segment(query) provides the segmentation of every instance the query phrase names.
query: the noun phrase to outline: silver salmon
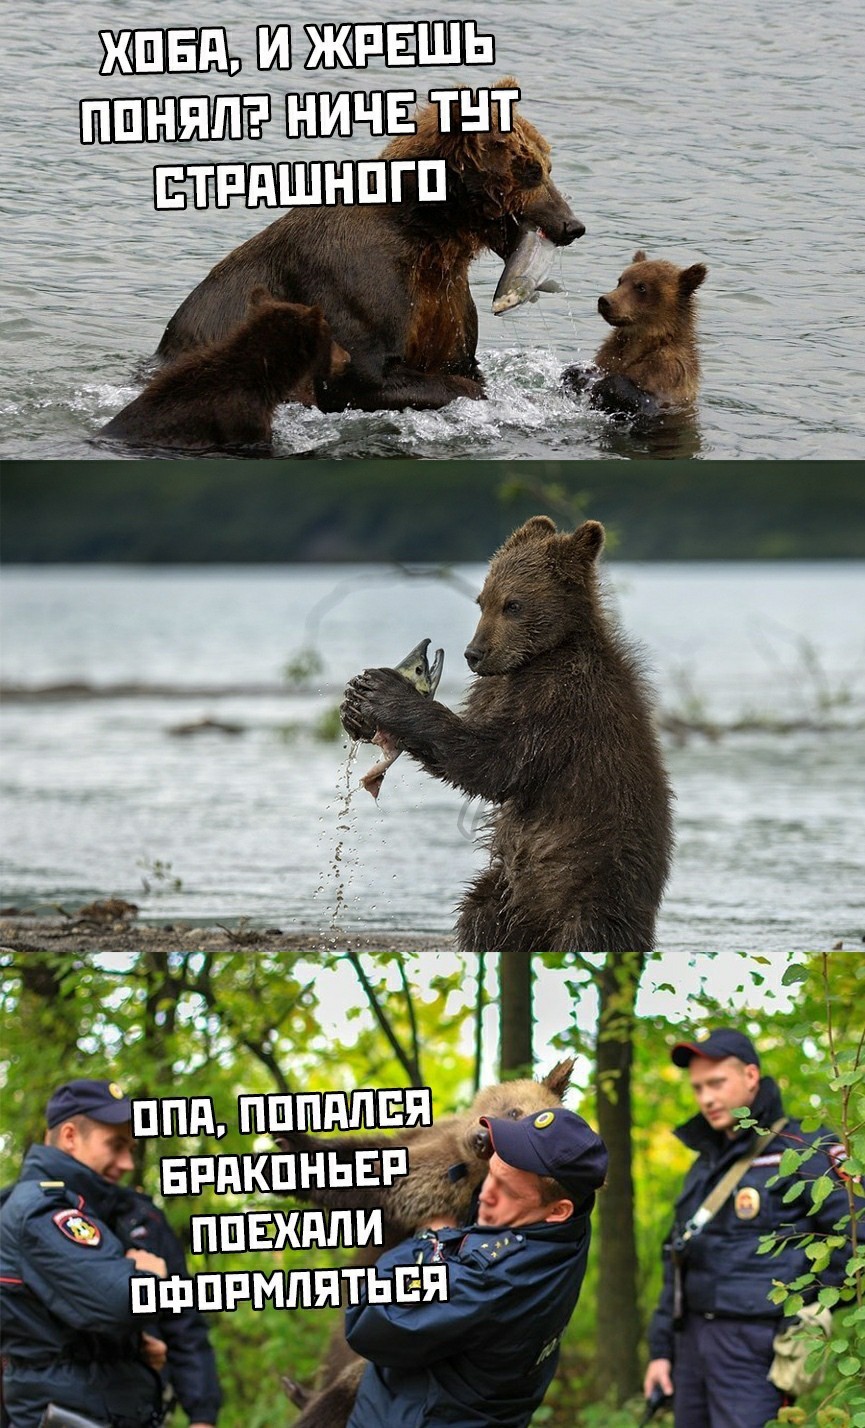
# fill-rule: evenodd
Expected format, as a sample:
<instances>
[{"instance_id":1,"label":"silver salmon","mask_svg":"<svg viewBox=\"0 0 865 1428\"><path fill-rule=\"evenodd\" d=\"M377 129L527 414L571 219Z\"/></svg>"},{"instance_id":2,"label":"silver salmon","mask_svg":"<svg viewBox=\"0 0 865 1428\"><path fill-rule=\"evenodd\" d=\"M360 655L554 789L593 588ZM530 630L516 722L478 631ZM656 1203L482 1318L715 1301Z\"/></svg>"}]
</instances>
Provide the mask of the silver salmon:
<instances>
[{"instance_id":1,"label":"silver salmon","mask_svg":"<svg viewBox=\"0 0 865 1428\"><path fill-rule=\"evenodd\" d=\"M406 658L393 668L406 679L425 697L433 698L439 684L443 668L444 652L441 648L437 650L433 663L429 664L427 653L431 640L427 638L420 642ZM390 766L399 756L401 750L386 732L377 728L371 742L382 749L382 758L360 779L360 785L376 799L379 795L385 774Z\"/></svg>"},{"instance_id":2,"label":"silver salmon","mask_svg":"<svg viewBox=\"0 0 865 1428\"><path fill-rule=\"evenodd\" d=\"M506 262L498 283L492 303L492 313L499 315L527 302L537 302L539 292L554 292L563 291L562 285L548 278L556 247L546 236L542 229L530 229L525 234Z\"/></svg>"}]
</instances>

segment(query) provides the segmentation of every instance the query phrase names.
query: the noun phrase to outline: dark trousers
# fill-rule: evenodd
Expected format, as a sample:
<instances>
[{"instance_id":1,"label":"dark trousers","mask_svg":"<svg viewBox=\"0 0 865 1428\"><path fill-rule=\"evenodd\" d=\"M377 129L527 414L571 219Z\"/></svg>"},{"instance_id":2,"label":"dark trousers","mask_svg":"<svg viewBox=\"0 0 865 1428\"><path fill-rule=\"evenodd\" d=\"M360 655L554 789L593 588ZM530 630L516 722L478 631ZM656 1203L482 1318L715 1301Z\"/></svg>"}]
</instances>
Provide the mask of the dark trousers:
<instances>
[{"instance_id":1,"label":"dark trousers","mask_svg":"<svg viewBox=\"0 0 865 1428\"><path fill-rule=\"evenodd\" d=\"M673 1367L675 1428L761 1428L776 1416L785 1396L766 1378L773 1356L772 1341L780 1326L778 1321L754 1320L708 1319L690 1314L677 1337Z\"/></svg>"}]
</instances>

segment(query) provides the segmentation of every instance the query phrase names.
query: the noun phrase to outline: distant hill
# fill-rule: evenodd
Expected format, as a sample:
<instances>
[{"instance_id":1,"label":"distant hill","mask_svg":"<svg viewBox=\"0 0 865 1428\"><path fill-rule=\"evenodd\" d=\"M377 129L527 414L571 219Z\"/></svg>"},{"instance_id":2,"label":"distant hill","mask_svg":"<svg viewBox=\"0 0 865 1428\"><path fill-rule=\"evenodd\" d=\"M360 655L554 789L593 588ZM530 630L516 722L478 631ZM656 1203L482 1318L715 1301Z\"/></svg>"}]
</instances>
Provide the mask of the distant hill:
<instances>
[{"instance_id":1,"label":"distant hill","mask_svg":"<svg viewBox=\"0 0 865 1428\"><path fill-rule=\"evenodd\" d=\"M620 557L649 560L830 558L865 556L865 485L857 462L707 462L663 461L531 462L293 461L190 460L179 462L8 462L0 485L0 557L5 562L266 563L331 561L482 561L520 521L543 510L566 527L589 515L605 522Z\"/></svg>"}]
</instances>

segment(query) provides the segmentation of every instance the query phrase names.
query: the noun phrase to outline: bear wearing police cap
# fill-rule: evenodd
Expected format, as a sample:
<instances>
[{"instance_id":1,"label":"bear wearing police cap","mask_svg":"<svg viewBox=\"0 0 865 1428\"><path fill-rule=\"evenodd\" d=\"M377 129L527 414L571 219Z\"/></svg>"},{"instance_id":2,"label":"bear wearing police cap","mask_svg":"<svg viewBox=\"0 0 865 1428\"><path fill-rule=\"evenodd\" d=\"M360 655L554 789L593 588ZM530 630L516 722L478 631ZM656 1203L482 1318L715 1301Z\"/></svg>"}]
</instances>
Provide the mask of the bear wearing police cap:
<instances>
[{"instance_id":1,"label":"bear wearing police cap","mask_svg":"<svg viewBox=\"0 0 865 1428\"><path fill-rule=\"evenodd\" d=\"M720 1026L703 1037L680 1041L671 1048L671 1061L688 1072L699 1113L674 1131L679 1140L697 1154L675 1206L675 1221L665 1249L664 1286L649 1328L650 1362L643 1385L646 1396L674 1393L675 1428L762 1428L790 1398L768 1376L773 1363L775 1339L782 1327L782 1308L767 1297L775 1281L790 1282L810 1269L801 1236L827 1234L848 1209L839 1171L843 1148L825 1127L806 1134L798 1121L785 1116L778 1085L761 1071L760 1058L750 1038L737 1029ZM783 1150L792 1144L797 1150L816 1147L807 1174L830 1176L835 1189L817 1210L812 1210L808 1195L783 1203L796 1177L778 1175ZM837 1251L820 1277L822 1286L841 1283L848 1248ZM784 1227L782 1249L771 1256L758 1254L760 1238ZM765 1134L740 1129L733 1110L745 1106Z\"/></svg>"}]
</instances>

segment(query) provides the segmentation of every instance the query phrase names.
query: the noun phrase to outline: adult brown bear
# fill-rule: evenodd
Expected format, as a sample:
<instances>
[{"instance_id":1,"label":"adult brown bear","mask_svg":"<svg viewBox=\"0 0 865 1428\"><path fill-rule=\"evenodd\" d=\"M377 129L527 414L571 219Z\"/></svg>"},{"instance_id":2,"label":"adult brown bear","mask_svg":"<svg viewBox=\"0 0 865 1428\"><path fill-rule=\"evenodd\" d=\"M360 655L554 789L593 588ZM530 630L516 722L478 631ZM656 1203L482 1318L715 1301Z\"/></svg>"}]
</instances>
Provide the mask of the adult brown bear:
<instances>
[{"instance_id":1,"label":"adult brown bear","mask_svg":"<svg viewBox=\"0 0 865 1428\"><path fill-rule=\"evenodd\" d=\"M562 1104L574 1066L573 1058L566 1058L540 1081L520 1079L481 1088L466 1112L439 1120L432 1125L389 1136L379 1134L318 1137L296 1132L277 1135L279 1149L291 1153L327 1150L342 1159L351 1157L355 1151L396 1144L408 1147L410 1173L386 1190L344 1189L314 1186L300 1196L326 1208L362 1208L378 1206L383 1210L385 1244L359 1251L357 1261L364 1264L374 1263L380 1254L435 1219L444 1217L457 1226L468 1222L474 1195L484 1180L492 1147L487 1129L479 1121L483 1117L515 1119ZM350 1350L340 1330L332 1338L322 1370L322 1391L313 1394L286 1376L282 1382L292 1401L304 1410L296 1422L298 1428L345 1428L366 1363Z\"/></svg>"},{"instance_id":2,"label":"adult brown bear","mask_svg":"<svg viewBox=\"0 0 865 1428\"><path fill-rule=\"evenodd\" d=\"M470 261L487 247L506 259L517 243L526 224L541 228L558 246L569 244L585 230L550 179L550 146L532 125L517 113L509 133L495 127L488 133L464 132L455 115L452 133L440 133L437 106L420 109L415 134L394 138L381 153L384 160L444 159L447 173L447 200L423 203L411 198L383 205L295 208L222 259L181 305L166 328L156 356L168 361L223 336L243 317L250 290L260 283L281 300L322 307L336 340L351 355L351 366L319 399L324 410L439 408L460 396L482 397L483 379L476 360L477 314L467 281ZM515 80L506 77L496 87L515 87Z\"/></svg>"},{"instance_id":3,"label":"adult brown bear","mask_svg":"<svg viewBox=\"0 0 865 1428\"><path fill-rule=\"evenodd\" d=\"M481 621L464 655L476 676L461 717L436 701L423 698L403 677L388 669L367 670L349 684L342 710L343 725L354 738L369 738L371 729L381 729L434 775L492 804L488 837L491 861L462 898L457 932L460 948L469 951L647 951L653 949L655 920L669 868L672 848L670 794L647 691L637 660L603 607L595 566L605 537L598 521L586 521L572 533L560 534L547 516L536 516L511 535L493 559L480 597Z\"/></svg>"}]
</instances>

